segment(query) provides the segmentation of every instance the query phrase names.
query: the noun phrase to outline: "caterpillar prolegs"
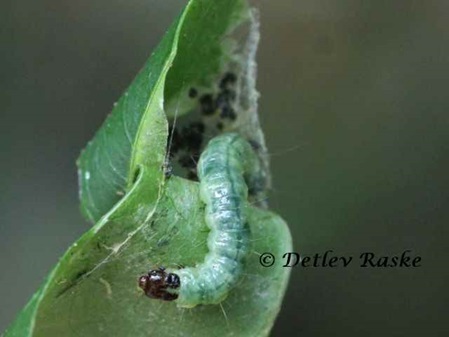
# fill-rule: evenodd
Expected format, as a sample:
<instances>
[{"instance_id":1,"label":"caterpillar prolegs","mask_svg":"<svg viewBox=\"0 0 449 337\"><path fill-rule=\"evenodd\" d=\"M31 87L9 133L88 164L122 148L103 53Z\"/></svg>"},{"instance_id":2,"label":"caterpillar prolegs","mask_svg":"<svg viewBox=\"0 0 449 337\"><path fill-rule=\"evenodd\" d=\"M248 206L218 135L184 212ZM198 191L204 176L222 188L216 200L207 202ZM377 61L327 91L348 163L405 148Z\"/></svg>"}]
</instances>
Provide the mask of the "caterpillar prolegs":
<instances>
[{"instance_id":1,"label":"caterpillar prolegs","mask_svg":"<svg viewBox=\"0 0 449 337\"><path fill-rule=\"evenodd\" d=\"M224 300L230 291L241 278L244 266L244 261L249 252L250 240L250 230L246 218L248 203L248 191L256 195L260 190L262 180L260 162L250 143L236 133L228 133L215 137L210 141L201 155L197 168L200 185L200 197L206 205L205 214L205 219L210 231L207 244L209 251L202 263L194 267L187 267L174 271L161 268L152 270L146 275L139 277L139 285L148 297L169 301L176 300L179 307L193 307L199 304L217 304Z\"/></svg>"}]
</instances>

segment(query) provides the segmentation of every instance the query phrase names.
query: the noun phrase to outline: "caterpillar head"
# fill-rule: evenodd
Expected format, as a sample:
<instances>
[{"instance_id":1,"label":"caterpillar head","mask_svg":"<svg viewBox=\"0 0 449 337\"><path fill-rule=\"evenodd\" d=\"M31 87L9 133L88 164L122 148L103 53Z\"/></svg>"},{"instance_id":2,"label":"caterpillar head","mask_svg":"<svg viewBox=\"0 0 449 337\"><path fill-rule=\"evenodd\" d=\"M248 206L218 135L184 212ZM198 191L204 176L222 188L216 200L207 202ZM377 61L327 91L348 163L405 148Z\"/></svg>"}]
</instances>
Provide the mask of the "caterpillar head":
<instances>
[{"instance_id":1,"label":"caterpillar head","mask_svg":"<svg viewBox=\"0 0 449 337\"><path fill-rule=\"evenodd\" d=\"M161 267L160 268L149 271L147 275L144 275L139 278L139 286L144 292L148 297L168 301L172 301L177 299L179 295L175 292L180 286L180 280L179 276L173 273L169 273L165 271L165 268Z\"/></svg>"}]
</instances>

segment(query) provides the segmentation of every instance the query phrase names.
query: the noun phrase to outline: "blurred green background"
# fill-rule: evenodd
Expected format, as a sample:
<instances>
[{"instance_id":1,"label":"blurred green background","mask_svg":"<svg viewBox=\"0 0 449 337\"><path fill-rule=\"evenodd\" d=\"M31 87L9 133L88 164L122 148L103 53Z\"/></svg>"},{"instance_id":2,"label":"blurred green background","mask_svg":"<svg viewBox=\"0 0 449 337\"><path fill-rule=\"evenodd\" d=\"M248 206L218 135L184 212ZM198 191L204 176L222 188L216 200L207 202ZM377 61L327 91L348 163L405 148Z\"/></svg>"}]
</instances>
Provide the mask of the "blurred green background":
<instances>
[{"instance_id":1,"label":"blurred green background","mask_svg":"<svg viewBox=\"0 0 449 337\"><path fill-rule=\"evenodd\" d=\"M408 248L422 257L422 267L415 269L363 269L354 264L347 268L295 268L281 313L273 331L273 336L448 336L449 328L446 321L448 305L447 266L448 200L449 101L447 97L449 70L449 2L443 1L260 0L251 2L261 9L262 37L258 59L259 65L260 115L270 151L274 184L270 205L290 223L296 251L306 254L322 253L330 248L340 255L355 255L369 250L382 255L397 254ZM0 331L9 324L68 246L89 227L79 214L75 159L112 108L113 103L128 85L185 3L180 0L39 0L1 0L0 5L0 104L1 108L0 147L2 157L0 161Z\"/></svg>"}]
</instances>

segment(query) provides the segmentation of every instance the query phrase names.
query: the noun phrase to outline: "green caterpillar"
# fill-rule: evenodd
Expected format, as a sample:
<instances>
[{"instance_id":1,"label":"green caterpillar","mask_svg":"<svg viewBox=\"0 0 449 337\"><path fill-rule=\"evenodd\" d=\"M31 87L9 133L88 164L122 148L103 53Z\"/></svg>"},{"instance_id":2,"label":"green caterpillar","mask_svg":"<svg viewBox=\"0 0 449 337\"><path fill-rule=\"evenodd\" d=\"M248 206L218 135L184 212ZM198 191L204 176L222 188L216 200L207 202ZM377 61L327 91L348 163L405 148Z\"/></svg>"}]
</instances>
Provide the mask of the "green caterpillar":
<instances>
[{"instance_id":1,"label":"green caterpillar","mask_svg":"<svg viewBox=\"0 0 449 337\"><path fill-rule=\"evenodd\" d=\"M226 298L230 290L235 286L242 276L244 265L244 261L250 249L250 233L249 226L246 222L249 190L253 196L261 193L263 188L260 163L250 143L236 133L228 133L213 138L202 153L197 166L198 176L200 180L200 197L206 205L206 222L210 230L207 243L209 251L202 263L194 267L189 267L174 271L169 271L163 268L152 270L147 274L139 278L139 285L148 297L169 301L176 300L179 307L193 307L200 304L218 304Z\"/></svg>"}]
</instances>

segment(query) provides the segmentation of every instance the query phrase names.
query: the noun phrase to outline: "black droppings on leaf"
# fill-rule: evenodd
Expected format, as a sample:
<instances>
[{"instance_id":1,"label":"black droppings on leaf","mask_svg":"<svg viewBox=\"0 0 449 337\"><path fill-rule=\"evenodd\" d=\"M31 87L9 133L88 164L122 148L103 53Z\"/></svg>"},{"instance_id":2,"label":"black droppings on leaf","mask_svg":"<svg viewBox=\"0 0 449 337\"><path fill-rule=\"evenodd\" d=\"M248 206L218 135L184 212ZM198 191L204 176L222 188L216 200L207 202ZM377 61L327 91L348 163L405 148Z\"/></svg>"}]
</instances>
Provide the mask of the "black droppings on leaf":
<instances>
[{"instance_id":1,"label":"black droppings on leaf","mask_svg":"<svg viewBox=\"0 0 449 337\"><path fill-rule=\"evenodd\" d=\"M191 98L196 98L198 94L198 93L197 89L196 89L192 87L192 88L189 89L188 96Z\"/></svg>"},{"instance_id":2,"label":"black droppings on leaf","mask_svg":"<svg viewBox=\"0 0 449 337\"><path fill-rule=\"evenodd\" d=\"M234 73L230 72L226 72L228 73L225 73L219 84L220 89L225 89L230 85L234 84L237 80L237 76Z\"/></svg>"},{"instance_id":3,"label":"black droppings on leaf","mask_svg":"<svg viewBox=\"0 0 449 337\"><path fill-rule=\"evenodd\" d=\"M201 106L201 110L202 114L207 116L210 115L214 114L214 113L216 109L215 103L212 95L210 94L205 94L201 96L199 101Z\"/></svg>"},{"instance_id":4,"label":"black droppings on leaf","mask_svg":"<svg viewBox=\"0 0 449 337\"><path fill-rule=\"evenodd\" d=\"M220 117L224 119L227 119L234 120L238 117L237 116L233 108L229 106L224 106L222 110L221 111Z\"/></svg>"}]
</instances>

